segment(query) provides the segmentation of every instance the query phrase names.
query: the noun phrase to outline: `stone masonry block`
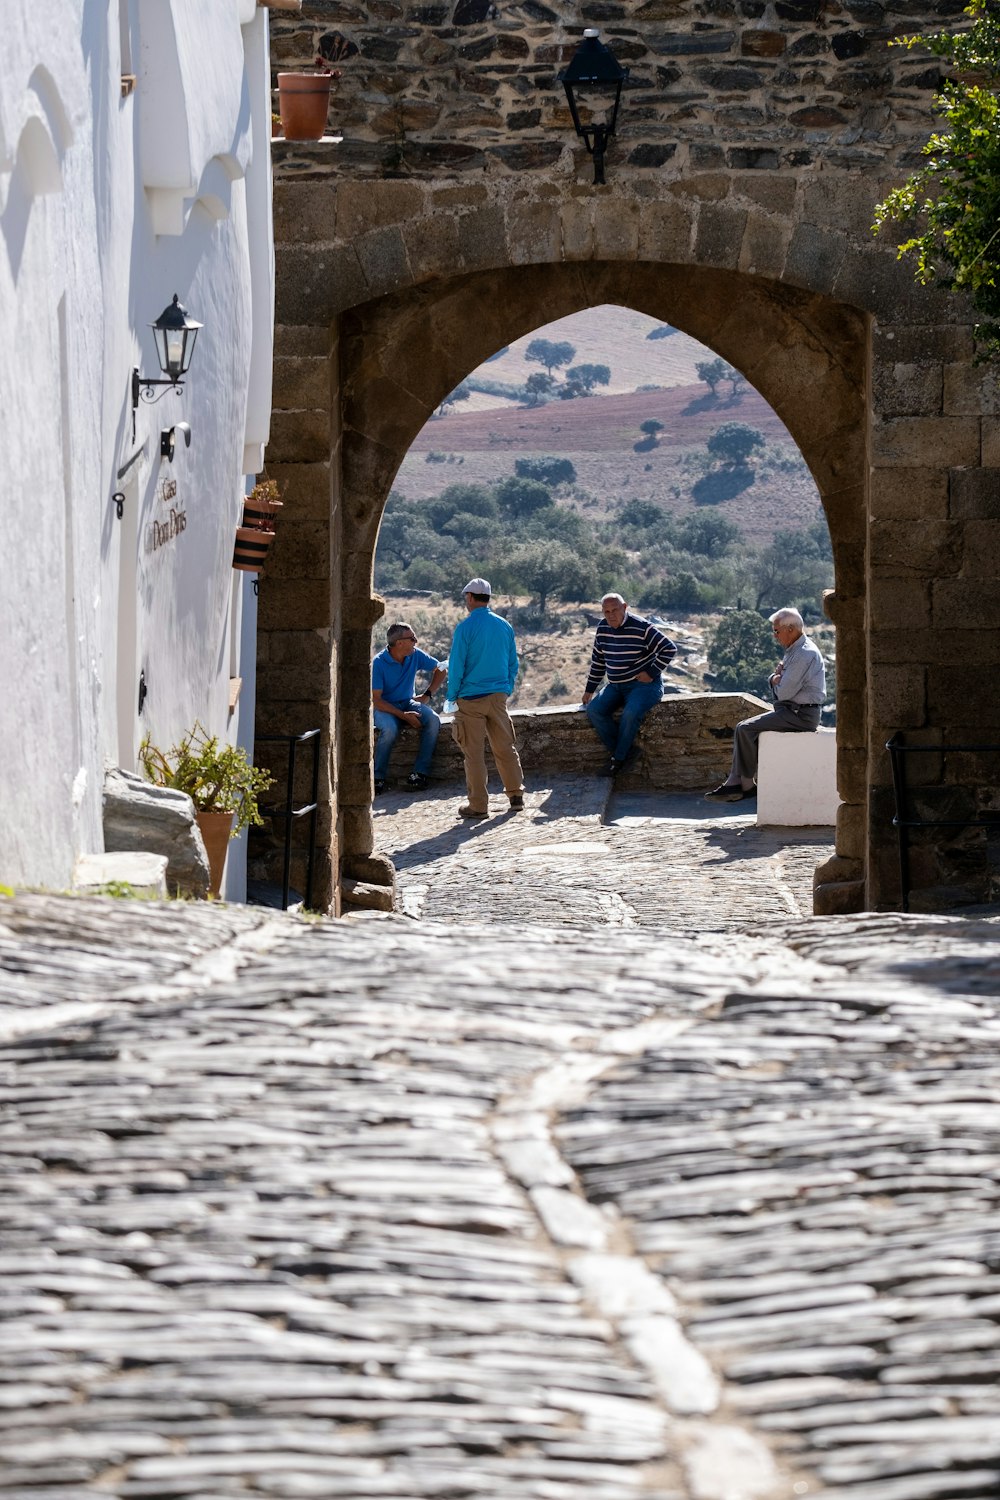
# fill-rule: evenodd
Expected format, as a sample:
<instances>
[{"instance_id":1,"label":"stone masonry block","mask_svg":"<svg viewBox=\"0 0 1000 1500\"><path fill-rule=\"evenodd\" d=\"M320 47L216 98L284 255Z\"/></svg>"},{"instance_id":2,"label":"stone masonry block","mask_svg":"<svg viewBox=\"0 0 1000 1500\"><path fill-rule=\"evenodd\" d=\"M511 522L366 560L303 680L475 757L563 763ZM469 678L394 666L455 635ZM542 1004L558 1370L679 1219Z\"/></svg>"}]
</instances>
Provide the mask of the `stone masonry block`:
<instances>
[{"instance_id":1,"label":"stone masonry block","mask_svg":"<svg viewBox=\"0 0 1000 1500\"><path fill-rule=\"evenodd\" d=\"M931 605L931 586L928 581L918 579L888 578L880 576L872 578L869 588L870 611L873 634L881 631L890 625L903 630L920 630L929 628L932 622Z\"/></svg>"},{"instance_id":2,"label":"stone masonry block","mask_svg":"<svg viewBox=\"0 0 1000 1500\"><path fill-rule=\"evenodd\" d=\"M975 366L970 362L944 365L944 410L946 414L996 415L1000 410L1000 383L995 373Z\"/></svg>"},{"instance_id":3,"label":"stone masonry block","mask_svg":"<svg viewBox=\"0 0 1000 1500\"><path fill-rule=\"evenodd\" d=\"M364 791L363 800L353 804L340 803L340 817L341 847L345 858L372 854L374 844L374 837L371 810L371 790L370 785Z\"/></svg>"},{"instance_id":4,"label":"stone masonry block","mask_svg":"<svg viewBox=\"0 0 1000 1500\"><path fill-rule=\"evenodd\" d=\"M274 353L277 357L306 358L321 356L330 358L335 347L335 338L330 327L323 325L280 324L275 325Z\"/></svg>"},{"instance_id":5,"label":"stone masonry block","mask_svg":"<svg viewBox=\"0 0 1000 1500\"><path fill-rule=\"evenodd\" d=\"M277 410L272 412L267 453L268 464L295 463L319 463L329 458L331 434L329 410L302 410L286 412Z\"/></svg>"},{"instance_id":6,"label":"stone masonry block","mask_svg":"<svg viewBox=\"0 0 1000 1500\"><path fill-rule=\"evenodd\" d=\"M328 326L338 311L368 300L370 289L353 247L320 247L291 245L286 247L277 260L275 322L283 324L313 324Z\"/></svg>"},{"instance_id":7,"label":"stone masonry block","mask_svg":"<svg viewBox=\"0 0 1000 1500\"><path fill-rule=\"evenodd\" d=\"M864 809L863 804L844 801L838 810L836 830L836 845L837 853L846 859L863 860L865 849L865 832Z\"/></svg>"},{"instance_id":8,"label":"stone masonry block","mask_svg":"<svg viewBox=\"0 0 1000 1500\"><path fill-rule=\"evenodd\" d=\"M641 260L661 260L686 262L690 259L693 222L693 213L688 205L675 199L642 203L639 236L638 255Z\"/></svg>"},{"instance_id":9,"label":"stone masonry block","mask_svg":"<svg viewBox=\"0 0 1000 1500\"><path fill-rule=\"evenodd\" d=\"M945 520L949 516L947 471L937 468L919 468L900 467L876 469L870 475L871 514L875 519L901 521L909 519Z\"/></svg>"},{"instance_id":10,"label":"stone masonry block","mask_svg":"<svg viewBox=\"0 0 1000 1500\"><path fill-rule=\"evenodd\" d=\"M346 243L373 230L399 224L419 216L424 208L424 191L421 186L399 179L381 181L361 180L339 181L336 194L336 227L338 239Z\"/></svg>"},{"instance_id":11,"label":"stone masonry block","mask_svg":"<svg viewBox=\"0 0 1000 1500\"><path fill-rule=\"evenodd\" d=\"M300 628L324 629L332 624L332 615L329 581L320 579L306 580L270 578L266 576L262 579L258 607L258 628L263 629L282 629L292 618Z\"/></svg>"},{"instance_id":12,"label":"stone masonry block","mask_svg":"<svg viewBox=\"0 0 1000 1500\"><path fill-rule=\"evenodd\" d=\"M407 283L411 277L402 232L397 226L372 231L354 241L354 247L363 273L370 289L370 295L381 296Z\"/></svg>"},{"instance_id":13,"label":"stone masonry block","mask_svg":"<svg viewBox=\"0 0 1000 1500\"><path fill-rule=\"evenodd\" d=\"M983 691L984 677L982 666L954 662L944 666L935 666L928 669L928 711L931 723L946 725L953 734L965 733L982 735L984 731L993 731L1000 727L1000 694Z\"/></svg>"},{"instance_id":14,"label":"stone masonry block","mask_svg":"<svg viewBox=\"0 0 1000 1500\"><path fill-rule=\"evenodd\" d=\"M879 362L874 364L872 378L872 408L883 417L938 415L942 412L942 366L935 364L908 364Z\"/></svg>"},{"instance_id":15,"label":"stone masonry block","mask_svg":"<svg viewBox=\"0 0 1000 1500\"><path fill-rule=\"evenodd\" d=\"M276 536L267 564L268 578L329 579L331 570L330 526L323 522L298 521L282 517L276 529Z\"/></svg>"},{"instance_id":16,"label":"stone masonry block","mask_svg":"<svg viewBox=\"0 0 1000 1500\"><path fill-rule=\"evenodd\" d=\"M267 455L267 475L278 483L281 490L284 507L281 517L305 520L326 517L331 513L331 472L329 462L305 463L283 463L273 459L269 447Z\"/></svg>"},{"instance_id":17,"label":"stone masonry block","mask_svg":"<svg viewBox=\"0 0 1000 1500\"><path fill-rule=\"evenodd\" d=\"M850 803L863 803L867 790L867 747L857 749L839 748L837 760L837 783L841 798Z\"/></svg>"},{"instance_id":18,"label":"stone masonry block","mask_svg":"<svg viewBox=\"0 0 1000 1500\"><path fill-rule=\"evenodd\" d=\"M843 234L806 223L798 223L792 235L785 264L783 279L813 291L829 293L837 278L847 250L847 242Z\"/></svg>"},{"instance_id":19,"label":"stone masonry block","mask_svg":"<svg viewBox=\"0 0 1000 1500\"><path fill-rule=\"evenodd\" d=\"M794 177L780 171L770 172L756 170L734 174L732 182L732 195L742 201L757 205L770 215L781 218L788 218L794 208L796 193L796 183Z\"/></svg>"},{"instance_id":20,"label":"stone masonry block","mask_svg":"<svg viewBox=\"0 0 1000 1500\"><path fill-rule=\"evenodd\" d=\"M873 423L872 452L874 464L878 467L901 465L936 469L978 465L980 455L979 422L971 417L905 417Z\"/></svg>"},{"instance_id":21,"label":"stone masonry block","mask_svg":"<svg viewBox=\"0 0 1000 1500\"><path fill-rule=\"evenodd\" d=\"M813 174L804 185L802 215L803 223L836 230L839 234L849 233L862 244L867 242L874 217L875 206L881 195L881 185L874 178L869 180L857 173Z\"/></svg>"},{"instance_id":22,"label":"stone masonry block","mask_svg":"<svg viewBox=\"0 0 1000 1500\"><path fill-rule=\"evenodd\" d=\"M780 276L785 264L791 231L786 223L764 211L749 213L740 250L738 268L752 275Z\"/></svg>"},{"instance_id":23,"label":"stone masonry block","mask_svg":"<svg viewBox=\"0 0 1000 1500\"><path fill-rule=\"evenodd\" d=\"M970 329L945 322L905 326L890 317L884 324L877 322L872 327L872 352L876 359L891 363L930 363L969 362L974 354Z\"/></svg>"},{"instance_id":24,"label":"stone masonry block","mask_svg":"<svg viewBox=\"0 0 1000 1500\"><path fill-rule=\"evenodd\" d=\"M955 468L948 474L949 490L949 514L953 519L969 521L976 520L992 521L1000 518L1000 468L983 468Z\"/></svg>"},{"instance_id":25,"label":"stone masonry block","mask_svg":"<svg viewBox=\"0 0 1000 1500\"><path fill-rule=\"evenodd\" d=\"M331 371L329 358L321 356L308 358L275 357L273 364L273 407L280 410L313 409L329 408L331 401Z\"/></svg>"},{"instance_id":26,"label":"stone masonry block","mask_svg":"<svg viewBox=\"0 0 1000 1500\"><path fill-rule=\"evenodd\" d=\"M562 242L562 259L570 261L590 258L593 253L594 240L591 201L570 196L560 204L560 211Z\"/></svg>"},{"instance_id":27,"label":"stone masonry block","mask_svg":"<svg viewBox=\"0 0 1000 1500\"><path fill-rule=\"evenodd\" d=\"M924 724L926 713L926 669L922 666L911 663L904 665L877 664L871 667L869 675L870 698L874 716L878 723L897 729L919 727Z\"/></svg>"},{"instance_id":28,"label":"stone masonry block","mask_svg":"<svg viewBox=\"0 0 1000 1500\"><path fill-rule=\"evenodd\" d=\"M324 180L295 181L280 177L274 183L273 200L274 237L277 245L310 245L320 243L332 243L337 237L336 217L337 203L336 183L331 179ZM284 252L279 249L279 261Z\"/></svg>"},{"instance_id":29,"label":"stone masonry block","mask_svg":"<svg viewBox=\"0 0 1000 1500\"><path fill-rule=\"evenodd\" d=\"M984 467L1000 468L1000 419L988 416L984 416L981 421L981 461Z\"/></svg>"},{"instance_id":30,"label":"stone masonry block","mask_svg":"<svg viewBox=\"0 0 1000 1500\"><path fill-rule=\"evenodd\" d=\"M331 632L327 630L283 630L271 632L267 638L269 646L268 661L275 666L293 663L324 674L329 680L332 655Z\"/></svg>"},{"instance_id":31,"label":"stone masonry block","mask_svg":"<svg viewBox=\"0 0 1000 1500\"><path fill-rule=\"evenodd\" d=\"M942 578L959 572L962 555L962 526L958 523L931 521L910 523L874 521L871 525L869 558L872 577L923 576L929 578Z\"/></svg>"},{"instance_id":32,"label":"stone masonry block","mask_svg":"<svg viewBox=\"0 0 1000 1500\"><path fill-rule=\"evenodd\" d=\"M852 691L846 690L841 687L838 673L837 708L837 733L838 745L844 750L857 750L866 748L866 700L863 688Z\"/></svg>"},{"instance_id":33,"label":"stone masonry block","mask_svg":"<svg viewBox=\"0 0 1000 1500\"><path fill-rule=\"evenodd\" d=\"M738 264L748 216L747 209L728 203L703 203L699 210L695 236L695 255L700 264L719 267L735 268Z\"/></svg>"},{"instance_id":34,"label":"stone masonry block","mask_svg":"<svg viewBox=\"0 0 1000 1500\"><path fill-rule=\"evenodd\" d=\"M469 270L494 267L503 264L506 259L506 226L503 209L499 205L482 208L471 214L463 215L458 221L458 251L461 265Z\"/></svg>"},{"instance_id":35,"label":"stone masonry block","mask_svg":"<svg viewBox=\"0 0 1000 1500\"><path fill-rule=\"evenodd\" d=\"M925 322L954 320L954 309L949 307L942 293L931 292L915 283L912 270L908 265L898 262L894 252L881 252L872 246L848 250L831 289L834 296L852 306L866 309L886 321Z\"/></svg>"},{"instance_id":36,"label":"stone masonry block","mask_svg":"<svg viewBox=\"0 0 1000 1500\"><path fill-rule=\"evenodd\" d=\"M1000 583L1000 517L995 519L971 520L965 522L962 573L963 578L992 583L994 590ZM978 594L988 590L974 586L970 591L970 609L974 614L978 603Z\"/></svg>"},{"instance_id":37,"label":"stone masonry block","mask_svg":"<svg viewBox=\"0 0 1000 1500\"><path fill-rule=\"evenodd\" d=\"M934 580L931 585L932 620L935 627L946 628L959 622L974 623L977 629L992 630L1000 628L1000 590L978 588L964 577Z\"/></svg>"},{"instance_id":38,"label":"stone masonry block","mask_svg":"<svg viewBox=\"0 0 1000 1500\"><path fill-rule=\"evenodd\" d=\"M419 220L403 225L402 234L407 257L413 277L418 282L432 276L445 275L453 272L458 260L458 233L457 220L450 215L441 213L430 219Z\"/></svg>"},{"instance_id":39,"label":"stone masonry block","mask_svg":"<svg viewBox=\"0 0 1000 1500\"><path fill-rule=\"evenodd\" d=\"M554 263L561 259L561 227L557 203L551 200L530 200L514 199L507 208L507 240L513 264Z\"/></svg>"},{"instance_id":40,"label":"stone masonry block","mask_svg":"<svg viewBox=\"0 0 1000 1500\"><path fill-rule=\"evenodd\" d=\"M639 205L635 203L620 203L610 199L600 198L595 202L593 215L595 255L600 259L633 261L637 255L640 227L640 214Z\"/></svg>"}]
</instances>

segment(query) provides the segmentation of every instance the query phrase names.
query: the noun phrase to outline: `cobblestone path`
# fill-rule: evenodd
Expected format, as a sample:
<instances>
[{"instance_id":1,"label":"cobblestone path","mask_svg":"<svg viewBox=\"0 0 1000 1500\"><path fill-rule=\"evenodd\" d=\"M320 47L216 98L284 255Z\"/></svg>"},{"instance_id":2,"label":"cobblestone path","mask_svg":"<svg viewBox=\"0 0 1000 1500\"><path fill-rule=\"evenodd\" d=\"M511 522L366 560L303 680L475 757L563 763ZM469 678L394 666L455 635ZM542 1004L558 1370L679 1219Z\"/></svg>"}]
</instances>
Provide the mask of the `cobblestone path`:
<instances>
[{"instance_id":1,"label":"cobblestone path","mask_svg":"<svg viewBox=\"0 0 1000 1500\"><path fill-rule=\"evenodd\" d=\"M550 787L527 792L524 812L510 813L504 795L492 797L490 820L468 824L455 817L462 788L437 789L418 797L392 792L376 801L375 825L378 848L394 859L404 911L446 922L536 920L555 924L661 927L698 931L741 931L753 923L811 914L813 867L833 852L831 829L789 830L756 828L755 815L743 813L741 804L714 806L695 795L611 794L610 783L604 779L561 777Z\"/></svg>"},{"instance_id":2,"label":"cobblestone path","mask_svg":"<svg viewBox=\"0 0 1000 1500\"><path fill-rule=\"evenodd\" d=\"M1000 922L936 918L795 919L774 900L774 869L806 869L815 851L731 853L750 825L706 826L541 822L533 809L460 844L466 878L452 882L440 846L402 872L403 896L422 914L315 923L246 909L26 896L0 903L0 1488L1 1500L294 1500L483 1500L997 1500L1000 1478ZM500 825L536 830L543 843L597 845L523 883L492 881L492 866L532 869L527 841L499 859ZM733 900L751 900L770 920L736 931L717 885L728 880ZM593 869L624 903L595 927ZM723 850L706 923L696 930L705 866ZM565 903L541 904L554 869L567 875ZM461 924L456 908L471 886L482 922ZM517 890L545 922L514 918ZM629 803L611 811L620 820L647 816ZM781 875L794 901L803 878Z\"/></svg>"}]
</instances>

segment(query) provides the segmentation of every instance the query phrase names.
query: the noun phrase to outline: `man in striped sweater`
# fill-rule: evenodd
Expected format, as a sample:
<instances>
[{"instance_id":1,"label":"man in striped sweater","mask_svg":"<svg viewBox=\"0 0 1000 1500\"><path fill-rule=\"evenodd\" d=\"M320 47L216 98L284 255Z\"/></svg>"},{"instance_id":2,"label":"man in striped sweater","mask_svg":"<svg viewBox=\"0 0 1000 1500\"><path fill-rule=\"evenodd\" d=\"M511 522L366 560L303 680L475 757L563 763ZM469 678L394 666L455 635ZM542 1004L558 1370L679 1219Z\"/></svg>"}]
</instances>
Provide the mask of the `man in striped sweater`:
<instances>
[{"instance_id":1,"label":"man in striped sweater","mask_svg":"<svg viewBox=\"0 0 1000 1500\"><path fill-rule=\"evenodd\" d=\"M662 673L677 652L675 644L647 621L629 611L621 595L609 592L601 601L604 620L597 628L589 673L582 701L592 725L612 757L602 774L614 776L631 757L633 743L642 719L662 697ZM596 691L606 673L608 681L600 691ZM616 724L614 715L620 710L620 717Z\"/></svg>"}]
</instances>

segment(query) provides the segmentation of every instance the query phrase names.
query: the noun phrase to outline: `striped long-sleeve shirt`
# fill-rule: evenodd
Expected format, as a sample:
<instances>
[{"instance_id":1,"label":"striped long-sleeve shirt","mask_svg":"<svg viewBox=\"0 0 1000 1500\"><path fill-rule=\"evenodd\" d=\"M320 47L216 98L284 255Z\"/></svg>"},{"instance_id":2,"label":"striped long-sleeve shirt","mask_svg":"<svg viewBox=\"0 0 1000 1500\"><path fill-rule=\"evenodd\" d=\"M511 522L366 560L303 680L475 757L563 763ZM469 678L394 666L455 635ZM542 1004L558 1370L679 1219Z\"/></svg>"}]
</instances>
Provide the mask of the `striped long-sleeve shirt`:
<instances>
[{"instance_id":1,"label":"striped long-sleeve shirt","mask_svg":"<svg viewBox=\"0 0 1000 1500\"><path fill-rule=\"evenodd\" d=\"M606 672L609 682L632 682L641 671L658 677L676 654L676 645L649 622L627 611L623 623L617 629L604 621L597 628L585 692L594 693Z\"/></svg>"}]
</instances>

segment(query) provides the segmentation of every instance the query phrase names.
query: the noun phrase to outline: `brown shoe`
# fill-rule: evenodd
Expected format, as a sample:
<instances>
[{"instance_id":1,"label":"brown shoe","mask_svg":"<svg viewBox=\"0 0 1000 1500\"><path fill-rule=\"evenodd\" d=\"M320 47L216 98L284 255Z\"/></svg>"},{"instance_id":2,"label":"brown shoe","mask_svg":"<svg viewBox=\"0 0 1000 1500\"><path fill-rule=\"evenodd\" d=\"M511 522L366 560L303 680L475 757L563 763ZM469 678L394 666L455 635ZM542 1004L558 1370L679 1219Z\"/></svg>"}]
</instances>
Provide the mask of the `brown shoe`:
<instances>
[{"instance_id":1,"label":"brown shoe","mask_svg":"<svg viewBox=\"0 0 1000 1500\"><path fill-rule=\"evenodd\" d=\"M489 816L488 810L478 810L473 808L468 804L461 804L458 809L458 816L464 819L482 819Z\"/></svg>"}]
</instances>

